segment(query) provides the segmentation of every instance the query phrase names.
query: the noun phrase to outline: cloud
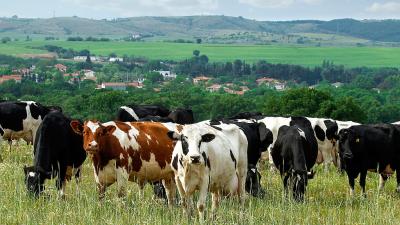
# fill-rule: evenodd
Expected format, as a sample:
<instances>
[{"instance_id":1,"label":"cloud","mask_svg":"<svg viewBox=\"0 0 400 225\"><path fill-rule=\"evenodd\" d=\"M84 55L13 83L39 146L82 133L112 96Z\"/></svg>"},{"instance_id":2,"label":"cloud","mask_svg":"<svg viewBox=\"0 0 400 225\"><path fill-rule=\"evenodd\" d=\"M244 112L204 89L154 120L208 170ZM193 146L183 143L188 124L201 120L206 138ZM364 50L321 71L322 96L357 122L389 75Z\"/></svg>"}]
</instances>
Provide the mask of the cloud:
<instances>
[{"instance_id":1,"label":"cloud","mask_svg":"<svg viewBox=\"0 0 400 225\"><path fill-rule=\"evenodd\" d=\"M367 9L368 12L377 13L400 13L400 2L396 2L390 1L392 2L380 3L375 2L370 6Z\"/></svg>"},{"instance_id":2,"label":"cloud","mask_svg":"<svg viewBox=\"0 0 400 225\"><path fill-rule=\"evenodd\" d=\"M284 8L292 5L296 3L301 4L306 4L310 5L319 3L323 1L324 0L238 0L240 4L241 3L246 4L254 7L269 8Z\"/></svg>"},{"instance_id":3,"label":"cloud","mask_svg":"<svg viewBox=\"0 0 400 225\"><path fill-rule=\"evenodd\" d=\"M131 16L174 16L198 14L205 14L210 13L218 8L218 0L112 0L114 1L106 0L62 0L63 2L68 3L72 3L80 7L84 7L91 10L104 11L111 11L118 14L122 17Z\"/></svg>"}]
</instances>

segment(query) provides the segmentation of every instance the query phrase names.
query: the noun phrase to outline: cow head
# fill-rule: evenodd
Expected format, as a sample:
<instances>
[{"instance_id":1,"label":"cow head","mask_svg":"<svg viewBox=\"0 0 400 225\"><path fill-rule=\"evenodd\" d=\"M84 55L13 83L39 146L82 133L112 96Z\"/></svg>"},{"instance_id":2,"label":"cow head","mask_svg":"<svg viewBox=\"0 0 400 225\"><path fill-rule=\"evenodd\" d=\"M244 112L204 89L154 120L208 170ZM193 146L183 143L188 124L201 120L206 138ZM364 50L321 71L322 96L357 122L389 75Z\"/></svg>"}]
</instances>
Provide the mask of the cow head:
<instances>
[{"instance_id":1,"label":"cow head","mask_svg":"<svg viewBox=\"0 0 400 225\"><path fill-rule=\"evenodd\" d=\"M252 196L257 197L262 197L264 193L263 189L262 189L260 181L261 181L261 175L257 169L255 165L249 165L248 168L248 170L246 178L245 188L246 192L250 193Z\"/></svg>"},{"instance_id":2,"label":"cow head","mask_svg":"<svg viewBox=\"0 0 400 225\"><path fill-rule=\"evenodd\" d=\"M40 173L36 171L34 167L33 166L29 167L24 166L25 181L26 187L29 193L33 194L35 196L39 196L42 191L43 193L44 187L44 177L40 175Z\"/></svg>"},{"instance_id":3,"label":"cow head","mask_svg":"<svg viewBox=\"0 0 400 225\"><path fill-rule=\"evenodd\" d=\"M304 196L306 189L308 179L307 174L307 172L294 172L291 177L291 183L293 190L293 197L295 201L300 202L304 201Z\"/></svg>"},{"instance_id":4,"label":"cow head","mask_svg":"<svg viewBox=\"0 0 400 225\"><path fill-rule=\"evenodd\" d=\"M354 132L350 129L344 129L339 132L339 144L338 146L339 150L339 154L341 169L344 170L346 169L348 162L353 160L355 155L354 156L355 144L356 144L361 140L355 136Z\"/></svg>"},{"instance_id":5,"label":"cow head","mask_svg":"<svg viewBox=\"0 0 400 225\"><path fill-rule=\"evenodd\" d=\"M172 139L180 142L182 149L182 155L183 153L182 159L187 162L194 165L203 164L207 165L207 156L204 156L202 149L202 144L210 142L215 138L215 134L209 133L204 129L200 129L196 126L188 125L189 126L184 126L180 133L172 131L168 131L168 136Z\"/></svg>"},{"instance_id":6,"label":"cow head","mask_svg":"<svg viewBox=\"0 0 400 225\"><path fill-rule=\"evenodd\" d=\"M264 123L258 123L258 134L260 139L260 143L261 143L259 147L260 147L260 152L265 152L270 145L272 144L273 140L273 135L272 131L268 129Z\"/></svg>"},{"instance_id":7,"label":"cow head","mask_svg":"<svg viewBox=\"0 0 400 225\"><path fill-rule=\"evenodd\" d=\"M116 128L115 126L103 126L100 122L96 121L86 121L83 125L79 121L73 120L70 124L74 132L83 136L83 149L89 153L97 153L99 150L99 141L105 136L110 134L114 132Z\"/></svg>"}]
</instances>

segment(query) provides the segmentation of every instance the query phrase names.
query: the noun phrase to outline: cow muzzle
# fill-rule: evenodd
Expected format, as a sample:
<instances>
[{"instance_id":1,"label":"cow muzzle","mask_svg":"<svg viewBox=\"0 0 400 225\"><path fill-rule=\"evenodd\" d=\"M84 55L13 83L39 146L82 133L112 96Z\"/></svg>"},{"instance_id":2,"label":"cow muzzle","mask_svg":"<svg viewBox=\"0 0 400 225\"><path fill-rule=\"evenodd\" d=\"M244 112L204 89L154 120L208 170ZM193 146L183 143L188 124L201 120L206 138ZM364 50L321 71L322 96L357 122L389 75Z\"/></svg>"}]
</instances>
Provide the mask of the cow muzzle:
<instances>
[{"instance_id":1,"label":"cow muzzle","mask_svg":"<svg viewBox=\"0 0 400 225\"><path fill-rule=\"evenodd\" d=\"M93 142L88 143L87 147L84 149L89 153L96 153L98 150L98 145L97 143L93 141Z\"/></svg>"},{"instance_id":2,"label":"cow muzzle","mask_svg":"<svg viewBox=\"0 0 400 225\"><path fill-rule=\"evenodd\" d=\"M193 164L200 164L200 158L201 160L200 156L196 156L198 155L194 156L190 156L190 163Z\"/></svg>"}]
</instances>

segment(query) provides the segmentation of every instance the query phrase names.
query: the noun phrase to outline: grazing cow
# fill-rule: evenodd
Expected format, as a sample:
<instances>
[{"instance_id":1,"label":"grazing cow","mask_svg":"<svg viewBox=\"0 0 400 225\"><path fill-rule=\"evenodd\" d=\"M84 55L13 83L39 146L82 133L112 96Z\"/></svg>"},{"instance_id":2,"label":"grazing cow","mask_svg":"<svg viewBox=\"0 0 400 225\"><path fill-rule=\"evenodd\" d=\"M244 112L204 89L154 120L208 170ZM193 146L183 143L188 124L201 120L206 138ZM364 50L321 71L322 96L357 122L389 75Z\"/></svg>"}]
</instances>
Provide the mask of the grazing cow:
<instances>
[{"instance_id":1,"label":"grazing cow","mask_svg":"<svg viewBox=\"0 0 400 225\"><path fill-rule=\"evenodd\" d=\"M265 117L257 121L264 123L267 129L273 134L273 139L272 143L269 148L269 154L277 139L279 130L283 126L290 126L297 125L305 133L307 141L310 142L310 147L313 160L314 164L317 158L318 154L318 144L316 139L314 133L311 123L307 118L303 117L287 117L289 118L281 117ZM271 155L269 157L270 168L272 171L275 167ZM315 154L315 159L314 157ZM310 169L312 168L307 168ZM313 171L308 171L311 172Z\"/></svg>"},{"instance_id":2,"label":"grazing cow","mask_svg":"<svg viewBox=\"0 0 400 225\"><path fill-rule=\"evenodd\" d=\"M191 109L184 109L178 108L170 113L168 116L168 117L172 119L174 123L181 124L190 124L194 123L194 119L193 112Z\"/></svg>"},{"instance_id":3,"label":"grazing cow","mask_svg":"<svg viewBox=\"0 0 400 225\"><path fill-rule=\"evenodd\" d=\"M166 117L170 114L170 110L166 108L161 106L151 105L130 105L128 106L121 106L117 114L117 118L116 119L117 121L126 122L130 122L139 121L141 117L142 118L143 118L147 116L155 116Z\"/></svg>"},{"instance_id":4,"label":"grazing cow","mask_svg":"<svg viewBox=\"0 0 400 225\"><path fill-rule=\"evenodd\" d=\"M350 188L350 194L354 196L354 181L360 173L360 185L365 197L365 186L367 171L377 172L381 174L380 187L382 189L385 181L389 175L393 174L399 168L400 162L400 133L399 128L394 125L388 124L380 124L376 125L360 125L352 126L339 132L339 153L342 167L346 172L348 176ZM400 191L400 177L397 173L397 191Z\"/></svg>"},{"instance_id":5,"label":"grazing cow","mask_svg":"<svg viewBox=\"0 0 400 225\"><path fill-rule=\"evenodd\" d=\"M274 163L280 172L283 182L285 192L287 195L289 187L292 187L293 193L293 198L297 201L303 201L308 181L308 171L311 169L315 162L315 155L312 151L311 146L311 142L307 140L305 132L296 125L292 126L283 126L279 128L277 139L272 149L271 154Z\"/></svg>"},{"instance_id":6,"label":"grazing cow","mask_svg":"<svg viewBox=\"0 0 400 225\"><path fill-rule=\"evenodd\" d=\"M71 125L76 133L83 134L83 143L84 149L88 152L93 164L95 177L98 187L100 200L103 196L107 187L116 182L118 186L118 196L123 197L126 193L126 186L128 181L137 181L142 190L146 182L153 182L162 180L167 193L168 203L172 205L175 192L174 175L170 165L174 144L167 134L170 131L174 131L181 126L171 123L141 122L117 122L111 121L106 123L102 123L95 121L86 121L83 125L78 121L73 121Z\"/></svg>"},{"instance_id":7,"label":"grazing cow","mask_svg":"<svg viewBox=\"0 0 400 225\"><path fill-rule=\"evenodd\" d=\"M64 194L65 182L70 179L72 175L79 177L80 167L86 158L86 153L83 148L82 137L74 132L70 125L71 119L67 117L60 112L51 112L44 117L43 121L37 130L37 134L34 145L34 165L30 167L25 167L25 179L27 188L29 192L37 196L44 190L44 183L45 179L50 179L57 176L57 189L60 190L62 197Z\"/></svg>"},{"instance_id":8,"label":"grazing cow","mask_svg":"<svg viewBox=\"0 0 400 225\"><path fill-rule=\"evenodd\" d=\"M217 129L219 124L233 124L237 126L242 130L246 137L248 144L247 154L248 164L248 173L247 171L245 190L254 196L262 196L263 192L260 181L261 179L261 175L258 171L257 166L258 162L261 157L262 152L266 151L268 147L272 142L272 134L266 129L265 124L256 122L251 120L215 120L210 122L211 126Z\"/></svg>"},{"instance_id":9,"label":"grazing cow","mask_svg":"<svg viewBox=\"0 0 400 225\"><path fill-rule=\"evenodd\" d=\"M5 101L0 103L0 129L1 139L9 141L11 150L11 141L13 140L24 139L28 143L34 143L36 135L37 130L44 117L51 111L60 111L60 107L45 107L38 103L31 101L23 101L19 102L11 101Z\"/></svg>"},{"instance_id":10,"label":"grazing cow","mask_svg":"<svg viewBox=\"0 0 400 225\"><path fill-rule=\"evenodd\" d=\"M220 195L238 195L241 202L243 203L245 184L247 169L247 139L243 132L235 125L224 124L217 126L221 129L216 129L204 123L197 123L199 124L185 125L180 132L168 132L170 138L177 141L173 154L173 159L171 164L175 173L175 180L185 210L188 214L190 198L196 190L199 190L199 196L197 206L201 222L203 221L205 204L208 189L212 194L212 211L215 211L219 201Z\"/></svg>"},{"instance_id":11,"label":"grazing cow","mask_svg":"<svg viewBox=\"0 0 400 225\"><path fill-rule=\"evenodd\" d=\"M337 155L335 150L336 148L336 137L338 133L338 126L335 120L319 118L307 118L311 123L318 145L318 151L317 164L323 163L326 172L330 163L334 163L335 166L338 166L338 160Z\"/></svg>"}]
</instances>

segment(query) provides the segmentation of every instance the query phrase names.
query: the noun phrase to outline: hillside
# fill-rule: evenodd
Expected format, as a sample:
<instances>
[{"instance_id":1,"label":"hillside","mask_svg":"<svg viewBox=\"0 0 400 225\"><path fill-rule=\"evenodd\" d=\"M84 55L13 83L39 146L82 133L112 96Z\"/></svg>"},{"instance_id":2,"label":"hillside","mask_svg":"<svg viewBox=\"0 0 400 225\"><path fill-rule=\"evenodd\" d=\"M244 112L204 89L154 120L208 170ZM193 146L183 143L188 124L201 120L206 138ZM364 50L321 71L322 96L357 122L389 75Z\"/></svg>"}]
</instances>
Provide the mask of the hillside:
<instances>
[{"instance_id":1,"label":"hillside","mask_svg":"<svg viewBox=\"0 0 400 225\"><path fill-rule=\"evenodd\" d=\"M367 41L390 42L400 42L400 20L364 20L360 21L351 19L343 19L328 21L305 20L301 21L259 21L247 19L240 17L216 16L188 16L186 17L146 17L124 18L109 20L98 20L75 17L63 17L44 19L6 18L0 18L0 37L8 36L17 37L24 37L28 35L32 37L39 37L52 36L60 38L64 38L70 36L105 36L115 38L119 38L128 36L132 34L138 34L160 39L167 39L171 40L179 38L185 38L193 40L193 38L198 37L204 38L206 41L213 38L231 40L239 39L237 35L246 42L254 42L268 40L275 42L280 42L284 39L291 39L284 35L292 35L308 33L311 34L330 34L346 36L346 37L363 39ZM307 38L307 36L298 36L297 38ZM267 36L270 35L269 39L262 38Z\"/></svg>"}]
</instances>

